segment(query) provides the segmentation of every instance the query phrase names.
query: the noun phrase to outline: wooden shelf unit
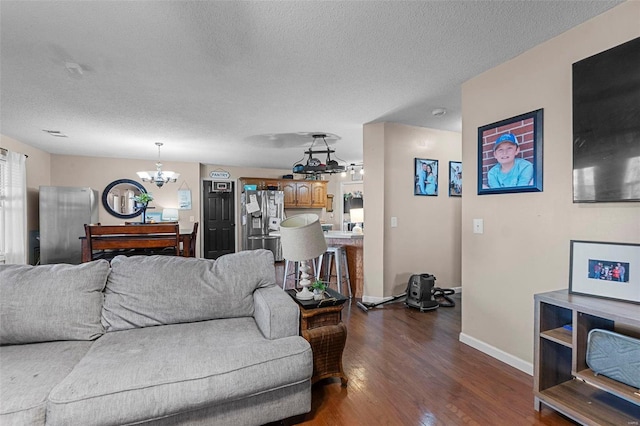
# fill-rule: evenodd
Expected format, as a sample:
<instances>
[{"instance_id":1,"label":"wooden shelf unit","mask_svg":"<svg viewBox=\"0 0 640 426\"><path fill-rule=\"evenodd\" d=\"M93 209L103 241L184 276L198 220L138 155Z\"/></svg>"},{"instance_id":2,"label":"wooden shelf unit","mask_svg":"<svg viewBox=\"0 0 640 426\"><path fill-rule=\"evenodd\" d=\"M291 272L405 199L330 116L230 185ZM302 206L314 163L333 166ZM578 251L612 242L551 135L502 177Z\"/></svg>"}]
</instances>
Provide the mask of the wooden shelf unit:
<instances>
[{"instance_id":1,"label":"wooden shelf unit","mask_svg":"<svg viewBox=\"0 0 640 426\"><path fill-rule=\"evenodd\" d=\"M634 337L640 337L640 307L634 304L591 297L569 294L566 289L535 295L534 394L534 406L537 411L544 404L582 424L589 425L618 425L637 424L640 420L640 390L592 372L586 362L587 337L590 330L597 328L614 331ZM570 324L571 329L564 328Z\"/></svg>"}]
</instances>

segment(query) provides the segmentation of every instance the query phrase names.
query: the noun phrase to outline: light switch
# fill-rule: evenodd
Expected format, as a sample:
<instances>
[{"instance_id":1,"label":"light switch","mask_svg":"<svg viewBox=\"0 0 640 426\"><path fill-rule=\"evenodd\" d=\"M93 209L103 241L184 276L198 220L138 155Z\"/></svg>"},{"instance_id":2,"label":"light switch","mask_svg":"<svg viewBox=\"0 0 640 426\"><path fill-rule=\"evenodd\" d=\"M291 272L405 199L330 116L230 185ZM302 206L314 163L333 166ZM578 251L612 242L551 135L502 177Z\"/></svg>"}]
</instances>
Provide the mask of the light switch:
<instances>
[{"instance_id":1,"label":"light switch","mask_svg":"<svg viewBox=\"0 0 640 426\"><path fill-rule=\"evenodd\" d=\"M473 219L473 233L476 234L483 234L483 219Z\"/></svg>"},{"instance_id":2,"label":"light switch","mask_svg":"<svg viewBox=\"0 0 640 426\"><path fill-rule=\"evenodd\" d=\"M398 218L396 217L391 217L391 227L394 228L398 226Z\"/></svg>"}]
</instances>

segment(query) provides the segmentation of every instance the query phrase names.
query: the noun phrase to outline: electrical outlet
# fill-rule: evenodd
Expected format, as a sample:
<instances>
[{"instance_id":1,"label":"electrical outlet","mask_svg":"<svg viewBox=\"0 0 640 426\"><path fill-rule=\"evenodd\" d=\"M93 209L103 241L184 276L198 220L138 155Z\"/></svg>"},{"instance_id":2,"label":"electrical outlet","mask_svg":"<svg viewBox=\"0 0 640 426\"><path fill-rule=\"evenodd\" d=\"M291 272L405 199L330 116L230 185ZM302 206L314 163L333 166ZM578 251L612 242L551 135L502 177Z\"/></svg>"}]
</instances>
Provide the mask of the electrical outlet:
<instances>
[{"instance_id":1,"label":"electrical outlet","mask_svg":"<svg viewBox=\"0 0 640 426\"><path fill-rule=\"evenodd\" d=\"M398 226L398 218L396 217L391 217L391 227L394 228Z\"/></svg>"},{"instance_id":2,"label":"electrical outlet","mask_svg":"<svg viewBox=\"0 0 640 426\"><path fill-rule=\"evenodd\" d=\"M483 219L473 219L473 233L476 234L483 234Z\"/></svg>"}]
</instances>

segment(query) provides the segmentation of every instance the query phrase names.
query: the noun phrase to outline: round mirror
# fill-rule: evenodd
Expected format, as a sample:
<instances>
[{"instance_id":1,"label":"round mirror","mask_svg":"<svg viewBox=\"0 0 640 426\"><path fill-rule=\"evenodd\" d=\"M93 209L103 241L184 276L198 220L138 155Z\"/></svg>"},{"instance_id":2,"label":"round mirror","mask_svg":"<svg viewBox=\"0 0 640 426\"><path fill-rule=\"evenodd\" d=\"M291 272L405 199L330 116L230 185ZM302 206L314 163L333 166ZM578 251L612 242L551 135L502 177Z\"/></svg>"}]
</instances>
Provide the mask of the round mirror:
<instances>
[{"instance_id":1,"label":"round mirror","mask_svg":"<svg viewBox=\"0 0 640 426\"><path fill-rule=\"evenodd\" d=\"M147 192L145 188L140 183L130 179L121 179L112 182L105 187L102 196L102 203L107 212L118 218L129 219L139 216L142 212L142 206L138 205L132 198L138 195Z\"/></svg>"}]
</instances>

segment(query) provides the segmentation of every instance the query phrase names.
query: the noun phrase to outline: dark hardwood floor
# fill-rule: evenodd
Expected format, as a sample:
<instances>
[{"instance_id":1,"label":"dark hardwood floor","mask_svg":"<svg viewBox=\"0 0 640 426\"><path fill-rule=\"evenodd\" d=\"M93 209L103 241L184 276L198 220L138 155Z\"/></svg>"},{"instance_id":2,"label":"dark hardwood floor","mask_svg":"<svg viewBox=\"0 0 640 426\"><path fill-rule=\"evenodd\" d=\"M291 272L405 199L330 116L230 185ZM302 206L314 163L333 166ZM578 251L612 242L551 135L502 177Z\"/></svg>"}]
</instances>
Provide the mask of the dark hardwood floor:
<instances>
[{"instance_id":1,"label":"dark hardwood floor","mask_svg":"<svg viewBox=\"0 0 640 426\"><path fill-rule=\"evenodd\" d=\"M312 412L295 420L303 425L571 425L574 423L546 407L539 413L533 409L533 378L528 375L458 341L461 325L461 295L454 296L456 307L424 312L408 308L402 302L389 304L364 312L357 307L355 301L344 306L343 317L348 333L342 364L349 379L347 387L342 387L338 378L328 378L313 385Z\"/></svg>"}]
</instances>

